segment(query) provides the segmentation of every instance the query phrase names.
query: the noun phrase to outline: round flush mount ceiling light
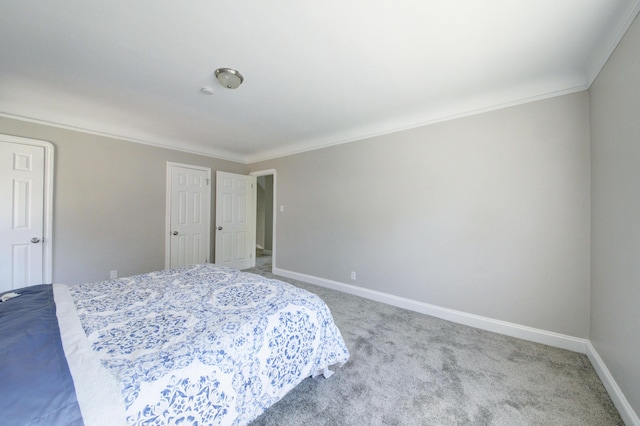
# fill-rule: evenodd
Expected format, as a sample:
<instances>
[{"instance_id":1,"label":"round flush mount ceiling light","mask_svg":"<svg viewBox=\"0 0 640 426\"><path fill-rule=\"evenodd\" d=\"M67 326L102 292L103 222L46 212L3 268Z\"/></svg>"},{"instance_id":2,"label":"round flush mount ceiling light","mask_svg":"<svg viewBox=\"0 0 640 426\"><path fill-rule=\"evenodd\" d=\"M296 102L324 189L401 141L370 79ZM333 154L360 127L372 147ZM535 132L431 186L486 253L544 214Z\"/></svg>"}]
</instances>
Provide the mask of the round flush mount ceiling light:
<instances>
[{"instance_id":1,"label":"round flush mount ceiling light","mask_svg":"<svg viewBox=\"0 0 640 426\"><path fill-rule=\"evenodd\" d=\"M242 75L236 70L228 68L220 68L215 70L215 76L221 85L229 89L235 89L239 87L242 83L244 79Z\"/></svg>"}]
</instances>

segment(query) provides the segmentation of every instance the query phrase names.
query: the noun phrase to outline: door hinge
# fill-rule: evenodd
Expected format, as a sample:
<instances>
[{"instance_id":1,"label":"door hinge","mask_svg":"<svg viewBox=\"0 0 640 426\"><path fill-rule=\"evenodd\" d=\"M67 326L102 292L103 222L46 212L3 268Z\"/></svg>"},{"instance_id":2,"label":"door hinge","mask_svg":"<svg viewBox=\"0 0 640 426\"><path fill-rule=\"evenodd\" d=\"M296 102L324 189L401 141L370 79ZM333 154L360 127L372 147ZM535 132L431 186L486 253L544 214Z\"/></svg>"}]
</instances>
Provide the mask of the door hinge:
<instances>
[{"instance_id":1,"label":"door hinge","mask_svg":"<svg viewBox=\"0 0 640 426\"><path fill-rule=\"evenodd\" d=\"M210 183L210 179L208 178L204 179L206 180L206 185L208 186Z\"/></svg>"}]
</instances>

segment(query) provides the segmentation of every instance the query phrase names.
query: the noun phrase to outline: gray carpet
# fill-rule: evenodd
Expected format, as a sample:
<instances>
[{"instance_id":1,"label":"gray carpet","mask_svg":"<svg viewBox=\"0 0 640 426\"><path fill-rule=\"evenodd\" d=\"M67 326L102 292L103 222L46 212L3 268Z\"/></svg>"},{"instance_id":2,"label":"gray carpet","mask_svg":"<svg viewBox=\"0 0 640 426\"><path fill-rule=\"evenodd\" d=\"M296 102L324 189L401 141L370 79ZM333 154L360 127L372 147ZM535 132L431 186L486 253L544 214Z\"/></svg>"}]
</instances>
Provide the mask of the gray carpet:
<instances>
[{"instance_id":1,"label":"gray carpet","mask_svg":"<svg viewBox=\"0 0 640 426\"><path fill-rule=\"evenodd\" d=\"M624 424L596 373L585 355L513 338L457 324L309 284L272 275L270 265L262 259L260 266L247 271L283 280L318 294L328 305L351 353L351 359L330 378L307 379L253 422L253 426L266 425L620 425Z\"/></svg>"}]
</instances>

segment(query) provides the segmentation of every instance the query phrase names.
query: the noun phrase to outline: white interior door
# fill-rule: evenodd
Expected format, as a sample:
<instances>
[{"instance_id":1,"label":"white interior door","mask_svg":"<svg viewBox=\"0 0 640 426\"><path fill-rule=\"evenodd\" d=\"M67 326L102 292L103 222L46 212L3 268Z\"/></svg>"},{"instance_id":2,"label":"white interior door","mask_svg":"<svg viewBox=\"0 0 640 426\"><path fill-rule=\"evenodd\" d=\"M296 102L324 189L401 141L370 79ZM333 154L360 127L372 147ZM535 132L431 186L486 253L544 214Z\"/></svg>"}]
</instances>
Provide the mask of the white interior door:
<instances>
[{"instance_id":1,"label":"white interior door","mask_svg":"<svg viewBox=\"0 0 640 426\"><path fill-rule=\"evenodd\" d=\"M245 269L255 266L255 234L256 212L255 208L256 198L256 177L216 171L216 228L215 251L215 263L221 266L225 266L236 269Z\"/></svg>"},{"instance_id":2,"label":"white interior door","mask_svg":"<svg viewBox=\"0 0 640 426\"><path fill-rule=\"evenodd\" d=\"M0 200L2 200L0 214L0 292L31 285L41 284L45 282L43 267L44 216L45 204L45 147L0 141Z\"/></svg>"},{"instance_id":3,"label":"white interior door","mask_svg":"<svg viewBox=\"0 0 640 426\"><path fill-rule=\"evenodd\" d=\"M166 263L168 268L208 262L210 253L210 236L211 174L210 169L173 163L168 163L168 238L168 249L169 257Z\"/></svg>"}]
</instances>

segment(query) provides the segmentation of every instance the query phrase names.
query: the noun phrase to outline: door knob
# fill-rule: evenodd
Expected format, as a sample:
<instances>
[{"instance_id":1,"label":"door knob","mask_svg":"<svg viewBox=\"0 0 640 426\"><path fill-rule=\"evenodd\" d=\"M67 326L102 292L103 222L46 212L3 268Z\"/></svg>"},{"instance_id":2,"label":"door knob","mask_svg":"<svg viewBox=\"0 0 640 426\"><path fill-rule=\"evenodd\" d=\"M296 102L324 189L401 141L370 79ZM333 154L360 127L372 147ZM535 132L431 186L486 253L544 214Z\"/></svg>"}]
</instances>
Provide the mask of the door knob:
<instances>
[{"instance_id":1,"label":"door knob","mask_svg":"<svg viewBox=\"0 0 640 426\"><path fill-rule=\"evenodd\" d=\"M173 233L172 233L174 236L179 234L179 232L177 231L173 231Z\"/></svg>"},{"instance_id":2,"label":"door knob","mask_svg":"<svg viewBox=\"0 0 640 426\"><path fill-rule=\"evenodd\" d=\"M223 230L223 227L222 226L218 226L217 230L218 229L219 230Z\"/></svg>"},{"instance_id":3,"label":"door knob","mask_svg":"<svg viewBox=\"0 0 640 426\"><path fill-rule=\"evenodd\" d=\"M39 243L40 241L40 239L36 237L34 237L31 239L31 243Z\"/></svg>"}]
</instances>

